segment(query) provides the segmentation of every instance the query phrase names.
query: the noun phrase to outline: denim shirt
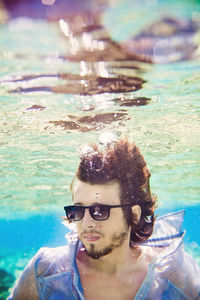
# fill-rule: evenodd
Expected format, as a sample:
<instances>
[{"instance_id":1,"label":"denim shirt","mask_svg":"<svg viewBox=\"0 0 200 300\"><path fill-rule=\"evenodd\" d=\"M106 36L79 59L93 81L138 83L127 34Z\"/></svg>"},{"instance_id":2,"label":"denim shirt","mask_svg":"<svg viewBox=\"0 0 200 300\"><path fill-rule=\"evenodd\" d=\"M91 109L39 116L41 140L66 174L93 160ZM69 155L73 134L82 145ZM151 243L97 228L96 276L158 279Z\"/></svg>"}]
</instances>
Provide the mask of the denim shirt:
<instances>
[{"instance_id":1,"label":"denim shirt","mask_svg":"<svg viewBox=\"0 0 200 300\"><path fill-rule=\"evenodd\" d=\"M153 261L149 265L147 274L134 300L183 300L200 299L200 269L192 257L187 254L184 250L183 241L184 232L182 230L184 211L180 211L160 217L156 220L153 234L149 240L141 244L142 246L159 247L164 248ZM68 235L69 242L67 246L52 248L41 248L36 255L35 266L35 279L40 300L64 300L68 299L75 300L84 300L83 289L81 284L80 277L76 262L76 256L77 250L83 246L78 238L76 231L72 231ZM10 296L9 300L13 297Z\"/></svg>"}]
</instances>

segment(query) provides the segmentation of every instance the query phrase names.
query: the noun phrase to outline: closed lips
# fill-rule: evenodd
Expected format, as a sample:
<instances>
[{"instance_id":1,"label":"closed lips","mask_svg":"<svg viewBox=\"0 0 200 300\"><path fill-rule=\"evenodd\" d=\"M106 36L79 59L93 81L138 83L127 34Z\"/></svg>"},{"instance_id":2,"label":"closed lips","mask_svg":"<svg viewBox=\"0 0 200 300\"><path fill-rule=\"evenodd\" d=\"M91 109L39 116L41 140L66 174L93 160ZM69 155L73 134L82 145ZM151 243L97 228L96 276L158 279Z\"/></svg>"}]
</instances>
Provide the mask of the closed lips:
<instances>
[{"instance_id":1,"label":"closed lips","mask_svg":"<svg viewBox=\"0 0 200 300\"><path fill-rule=\"evenodd\" d=\"M89 240L98 239L101 237L97 235L84 235L84 238Z\"/></svg>"},{"instance_id":2,"label":"closed lips","mask_svg":"<svg viewBox=\"0 0 200 300\"><path fill-rule=\"evenodd\" d=\"M86 234L82 234L82 237L88 241L95 241L99 239L100 239L100 238L102 235L94 233L90 233Z\"/></svg>"},{"instance_id":3,"label":"closed lips","mask_svg":"<svg viewBox=\"0 0 200 300\"><path fill-rule=\"evenodd\" d=\"M90 231L86 232L88 231L83 231L81 234L82 238L83 237L89 236L87 237L92 236L99 236L97 237L103 236L103 234L99 232L95 231Z\"/></svg>"}]
</instances>

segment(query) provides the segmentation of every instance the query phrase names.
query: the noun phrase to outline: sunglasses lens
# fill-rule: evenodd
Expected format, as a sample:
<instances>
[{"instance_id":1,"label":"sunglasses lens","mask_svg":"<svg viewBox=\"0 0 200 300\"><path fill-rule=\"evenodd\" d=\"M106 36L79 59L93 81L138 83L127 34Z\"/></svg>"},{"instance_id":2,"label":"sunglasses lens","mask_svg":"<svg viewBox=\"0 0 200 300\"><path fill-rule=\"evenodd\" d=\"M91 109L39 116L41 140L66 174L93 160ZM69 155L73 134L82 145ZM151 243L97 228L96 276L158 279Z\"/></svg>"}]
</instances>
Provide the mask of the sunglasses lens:
<instances>
[{"instance_id":1,"label":"sunglasses lens","mask_svg":"<svg viewBox=\"0 0 200 300\"><path fill-rule=\"evenodd\" d=\"M68 206L70 207L66 207L65 209L67 217L70 221L77 221L82 219L84 215L84 207L72 206Z\"/></svg>"},{"instance_id":2,"label":"sunglasses lens","mask_svg":"<svg viewBox=\"0 0 200 300\"><path fill-rule=\"evenodd\" d=\"M96 220L105 220L109 218L110 212L110 208L108 206L104 205L99 205L97 206L93 206L90 208L90 212L93 219L94 218Z\"/></svg>"},{"instance_id":3,"label":"sunglasses lens","mask_svg":"<svg viewBox=\"0 0 200 300\"><path fill-rule=\"evenodd\" d=\"M89 208L90 214L93 219L101 221L103 220L107 220L109 218L110 214L110 207L106 205L94 205L86 208ZM67 217L69 221L77 221L81 220L84 216L85 210L86 207L82 206L67 206L65 207L64 207L66 214Z\"/></svg>"}]
</instances>

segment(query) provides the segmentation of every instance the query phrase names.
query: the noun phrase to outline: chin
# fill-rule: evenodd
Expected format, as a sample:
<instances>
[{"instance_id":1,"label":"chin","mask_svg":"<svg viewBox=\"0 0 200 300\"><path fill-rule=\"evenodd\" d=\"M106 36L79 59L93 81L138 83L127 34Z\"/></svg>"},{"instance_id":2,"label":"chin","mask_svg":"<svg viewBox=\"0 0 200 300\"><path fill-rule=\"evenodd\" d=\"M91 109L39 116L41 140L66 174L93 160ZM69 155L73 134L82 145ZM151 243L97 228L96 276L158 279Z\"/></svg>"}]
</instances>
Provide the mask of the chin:
<instances>
[{"instance_id":1,"label":"chin","mask_svg":"<svg viewBox=\"0 0 200 300\"><path fill-rule=\"evenodd\" d=\"M86 252L88 256L94 259L98 259L107 255L111 253L114 249L114 247L106 247L102 249L97 249L94 244L90 245L90 247L85 248Z\"/></svg>"}]
</instances>

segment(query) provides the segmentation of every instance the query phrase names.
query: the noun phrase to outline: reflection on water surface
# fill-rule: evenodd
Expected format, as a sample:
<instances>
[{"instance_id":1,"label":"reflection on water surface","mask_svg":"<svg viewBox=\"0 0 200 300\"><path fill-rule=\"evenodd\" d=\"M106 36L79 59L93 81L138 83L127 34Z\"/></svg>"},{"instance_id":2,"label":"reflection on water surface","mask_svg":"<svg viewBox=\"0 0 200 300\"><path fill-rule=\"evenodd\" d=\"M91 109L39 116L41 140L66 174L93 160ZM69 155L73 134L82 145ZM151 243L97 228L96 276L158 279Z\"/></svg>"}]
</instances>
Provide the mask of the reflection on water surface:
<instances>
[{"instance_id":1,"label":"reflection on water surface","mask_svg":"<svg viewBox=\"0 0 200 300\"><path fill-rule=\"evenodd\" d=\"M30 201L30 206L37 210L43 202L39 198L47 190L42 188L36 197L31 193L38 173L33 172L35 152L38 160L45 161L53 160L61 162L58 169L58 189L53 185L49 171L54 172L54 167L42 164L42 186L53 192L48 195L49 206L54 203L55 189L64 191L59 175L64 173L69 183L74 169L73 164L76 160L75 150L82 142L86 143L98 138L101 130L113 130L119 134L128 134L142 147L156 174L174 169L174 160L178 163L182 150L186 153L182 163L182 170L179 175L187 180L188 176L194 176L194 180L188 182L194 192L197 188L197 175L198 129L198 103L199 91L197 86L199 61L194 59L198 54L198 45L199 20L197 13L198 4L190 5L186 3L175 15L164 18L162 3L145 3L152 12L152 19L145 22L146 8L142 3L124 5L119 1L114 4L103 1L93 3L95 10L89 10L88 2L77 11L77 1L66 12L61 1L56 1L56 11L54 17L46 12L54 7L42 6L43 14L34 8L41 7L41 1L20 2L7 1L3 8L9 17L2 28L1 57L2 66L1 77L1 137L3 165L2 177L7 179L2 181L4 209L9 216L9 203L16 201L20 213L25 202ZM117 19L121 22L123 15L125 21L121 25L125 34L126 30L134 32L127 38L116 40L111 24L120 25L115 23ZM173 40L179 42L180 47L165 47L164 53L154 51L158 41L164 42L166 38L173 44ZM155 178L155 188L163 199L166 192ZM177 191L173 177L176 170L166 179L172 190ZM70 165L70 172L62 170L69 156L73 158ZM173 64L155 64L161 56L165 56L165 63L173 60ZM138 25L139 19L143 28L137 34L133 31ZM166 12L173 11L173 3L165 6ZM198 197L196 192L189 199L195 203ZM181 197L176 193L181 202L187 203L186 196ZM20 197L17 196L18 182L20 180ZM30 192L29 200L24 199L28 189ZM38 19L33 21L21 17L26 16ZM27 14L27 5L34 6L33 10L29 9ZM124 13L128 11L126 7L130 8L126 20ZM66 195L61 192L64 204ZM172 162L171 155L178 155ZM173 202L172 194L167 200ZM52 152L54 147L60 151ZM174 62L184 60L181 64ZM5 149L9 149L5 157ZM27 152L21 156L22 150ZM13 186L10 194L9 186ZM157 15L153 14L156 7ZM133 27L134 19L137 26ZM77 136L81 132L81 139ZM24 173L18 170L25 169Z\"/></svg>"}]
</instances>

